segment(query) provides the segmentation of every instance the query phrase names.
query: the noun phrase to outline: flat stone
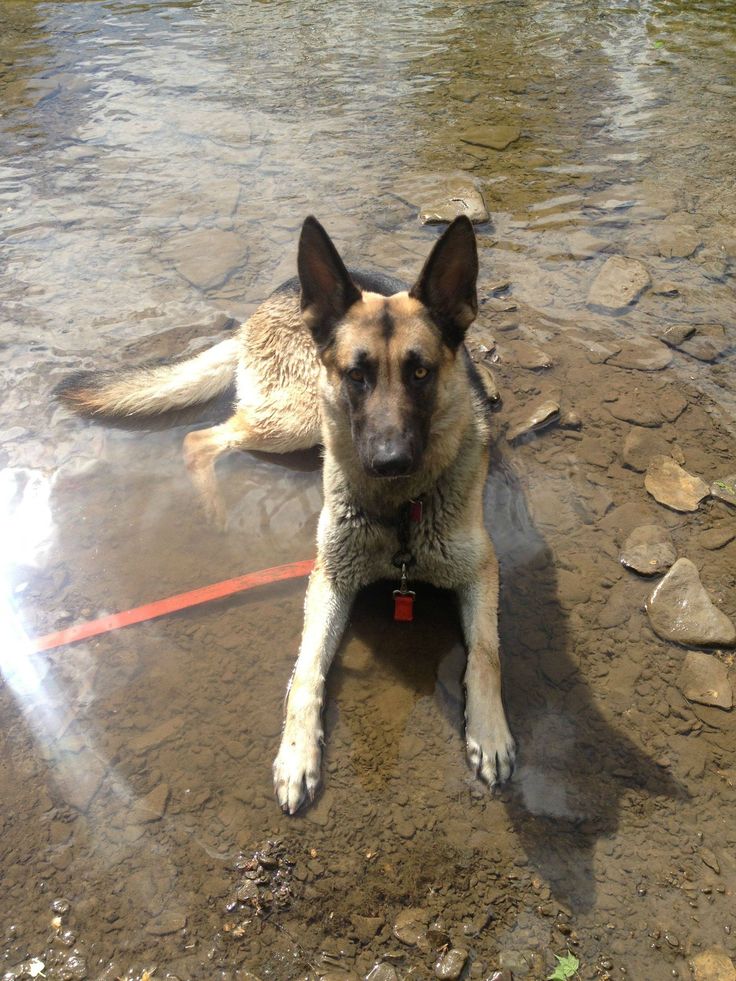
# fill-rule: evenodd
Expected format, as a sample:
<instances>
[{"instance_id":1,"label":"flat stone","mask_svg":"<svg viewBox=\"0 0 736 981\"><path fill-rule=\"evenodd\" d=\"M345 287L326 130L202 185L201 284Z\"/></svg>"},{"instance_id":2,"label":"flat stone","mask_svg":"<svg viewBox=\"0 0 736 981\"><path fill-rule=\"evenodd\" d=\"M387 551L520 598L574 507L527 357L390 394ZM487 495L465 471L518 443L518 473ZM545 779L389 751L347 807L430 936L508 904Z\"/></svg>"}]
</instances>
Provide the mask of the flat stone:
<instances>
[{"instance_id":1,"label":"flat stone","mask_svg":"<svg viewBox=\"0 0 736 981\"><path fill-rule=\"evenodd\" d=\"M473 127L460 135L461 141L470 144L500 151L505 149L521 137L521 127L516 124L502 124L489 126L485 125Z\"/></svg>"},{"instance_id":2,"label":"flat stone","mask_svg":"<svg viewBox=\"0 0 736 981\"><path fill-rule=\"evenodd\" d=\"M425 937L430 916L427 910L416 908L408 908L400 912L395 919L393 930L394 936L401 942L409 946L415 946Z\"/></svg>"},{"instance_id":3,"label":"flat stone","mask_svg":"<svg viewBox=\"0 0 736 981\"><path fill-rule=\"evenodd\" d=\"M622 453L623 462L625 466L637 472L645 472L653 458L657 456L671 456L678 464L684 464L685 460L681 450L676 444L669 444L664 436L649 429L636 427L629 430L625 438Z\"/></svg>"},{"instance_id":4,"label":"flat stone","mask_svg":"<svg viewBox=\"0 0 736 981\"><path fill-rule=\"evenodd\" d=\"M383 917L370 917L357 914L352 914L351 920L355 934L360 941L366 943L372 940L385 923Z\"/></svg>"},{"instance_id":5,"label":"flat stone","mask_svg":"<svg viewBox=\"0 0 736 981\"><path fill-rule=\"evenodd\" d=\"M145 928L147 933L157 936L165 936L183 930L186 926L186 916L181 912L174 911L164 912L164 913L147 923Z\"/></svg>"},{"instance_id":6,"label":"flat stone","mask_svg":"<svg viewBox=\"0 0 736 981\"><path fill-rule=\"evenodd\" d=\"M606 363L618 367L643 371L658 371L668 366L672 360L672 352L668 347L657 341L625 344L620 351L608 359Z\"/></svg>"},{"instance_id":7,"label":"flat stone","mask_svg":"<svg viewBox=\"0 0 736 981\"><path fill-rule=\"evenodd\" d=\"M139 800L132 810L131 820L145 823L160 820L164 815L170 795L170 790L167 784L161 783L144 797Z\"/></svg>"},{"instance_id":8,"label":"flat stone","mask_svg":"<svg viewBox=\"0 0 736 981\"><path fill-rule=\"evenodd\" d=\"M689 559L680 558L654 589L648 599L645 607L653 629L661 638L685 645L706 646L733 646L736 641L736 627L726 615L715 607L701 582L697 568Z\"/></svg>"},{"instance_id":9,"label":"flat stone","mask_svg":"<svg viewBox=\"0 0 736 981\"><path fill-rule=\"evenodd\" d=\"M689 701L729 710L733 707L733 690L726 666L713 654L702 652L688 652L679 676L678 684L683 694Z\"/></svg>"},{"instance_id":10,"label":"flat stone","mask_svg":"<svg viewBox=\"0 0 736 981\"><path fill-rule=\"evenodd\" d=\"M531 409L518 421L511 426L506 435L507 441L511 442L526 434L549 426L559 419L560 408L558 403L553 400L545 400Z\"/></svg>"},{"instance_id":11,"label":"flat stone","mask_svg":"<svg viewBox=\"0 0 736 981\"><path fill-rule=\"evenodd\" d=\"M520 340L516 341L505 341L501 349L501 354L505 361L516 364L522 368L530 370L546 369L551 367L553 363L549 355L539 347L526 341Z\"/></svg>"},{"instance_id":12,"label":"flat stone","mask_svg":"<svg viewBox=\"0 0 736 981\"><path fill-rule=\"evenodd\" d=\"M668 531L663 527L656 525L643 525L634 529L625 541L620 557L621 563L639 573L647 576L659 574L667 570L676 561L676 554Z\"/></svg>"},{"instance_id":13,"label":"flat stone","mask_svg":"<svg viewBox=\"0 0 736 981\"><path fill-rule=\"evenodd\" d=\"M736 981L736 969L724 947L716 946L701 952L694 956L691 962L694 974L694 981Z\"/></svg>"},{"instance_id":14,"label":"flat stone","mask_svg":"<svg viewBox=\"0 0 736 981\"><path fill-rule=\"evenodd\" d=\"M718 479L711 484L710 493L712 496L733 506L736 506L736 472L725 477Z\"/></svg>"},{"instance_id":15,"label":"flat stone","mask_svg":"<svg viewBox=\"0 0 736 981\"><path fill-rule=\"evenodd\" d=\"M179 715L165 722L130 739L128 743L128 748L135 752L144 752L163 743L175 735L183 726L185 721L184 716Z\"/></svg>"},{"instance_id":16,"label":"flat stone","mask_svg":"<svg viewBox=\"0 0 736 981\"><path fill-rule=\"evenodd\" d=\"M614 402L606 404L609 411L616 419L647 427L656 427L666 422L673 422L687 408L687 400L675 392L670 391L645 396L641 393L626 394L618 397Z\"/></svg>"},{"instance_id":17,"label":"flat stone","mask_svg":"<svg viewBox=\"0 0 736 981\"><path fill-rule=\"evenodd\" d=\"M731 345L723 326L719 324L709 324L705 325L698 325L693 333L677 345L678 349L688 355L698 360L708 363L718 360Z\"/></svg>"},{"instance_id":18,"label":"flat stone","mask_svg":"<svg viewBox=\"0 0 736 981\"><path fill-rule=\"evenodd\" d=\"M612 256L605 263L591 286L587 300L588 305L601 308L610 313L620 312L635 302L646 288L650 285L651 279L646 267L640 261L621 256Z\"/></svg>"},{"instance_id":19,"label":"flat stone","mask_svg":"<svg viewBox=\"0 0 736 981\"><path fill-rule=\"evenodd\" d=\"M422 224L436 224L449 223L460 215L465 215L475 224L488 222L490 217L481 192L469 182L449 181L438 190L436 197L421 208L419 215L419 219Z\"/></svg>"},{"instance_id":20,"label":"flat stone","mask_svg":"<svg viewBox=\"0 0 736 981\"><path fill-rule=\"evenodd\" d=\"M692 255L702 244L702 240L699 234L693 226L662 222L654 231L654 241L659 254L668 258L686 258Z\"/></svg>"},{"instance_id":21,"label":"flat stone","mask_svg":"<svg viewBox=\"0 0 736 981\"><path fill-rule=\"evenodd\" d=\"M222 285L234 271L246 262L247 253L243 240L233 232L215 229L201 229L178 236L172 245L169 253L179 274L193 285L202 289L211 289Z\"/></svg>"},{"instance_id":22,"label":"flat stone","mask_svg":"<svg viewBox=\"0 0 736 981\"><path fill-rule=\"evenodd\" d=\"M386 962L376 964L366 976L365 981L398 981L398 976L394 966Z\"/></svg>"},{"instance_id":23,"label":"flat stone","mask_svg":"<svg viewBox=\"0 0 736 981\"><path fill-rule=\"evenodd\" d=\"M51 773L54 782L60 795L67 804L81 812L86 812L95 796L99 790L106 773L106 768L100 759L87 747L83 747L78 753L61 753Z\"/></svg>"},{"instance_id":24,"label":"flat stone","mask_svg":"<svg viewBox=\"0 0 736 981\"><path fill-rule=\"evenodd\" d=\"M452 948L441 954L435 964L434 971L436 977L448 981L455 981L460 976L468 958L468 951L456 948Z\"/></svg>"},{"instance_id":25,"label":"flat stone","mask_svg":"<svg viewBox=\"0 0 736 981\"><path fill-rule=\"evenodd\" d=\"M716 550L722 548L736 537L736 528L722 527L705 530L699 537L699 542L701 546L709 550Z\"/></svg>"},{"instance_id":26,"label":"flat stone","mask_svg":"<svg viewBox=\"0 0 736 981\"><path fill-rule=\"evenodd\" d=\"M657 335L663 342L672 347L677 347L694 334L696 329L695 325L686 323L676 323L670 325Z\"/></svg>"},{"instance_id":27,"label":"flat stone","mask_svg":"<svg viewBox=\"0 0 736 981\"><path fill-rule=\"evenodd\" d=\"M685 512L696 511L701 500L710 494L708 485L702 480L686 471L669 456L658 456L653 458L645 474L645 488L658 502L674 510Z\"/></svg>"},{"instance_id":28,"label":"flat stone","mask_svg":"<svg viewBox=\"0 0 736 981\"><path fill-rule=\"evenodd\" d=\"M667 280L663 280L654 284L651 291L656 295L671 297L678 296L680 292L678 284Z\"/></svg>"}]
</instances>

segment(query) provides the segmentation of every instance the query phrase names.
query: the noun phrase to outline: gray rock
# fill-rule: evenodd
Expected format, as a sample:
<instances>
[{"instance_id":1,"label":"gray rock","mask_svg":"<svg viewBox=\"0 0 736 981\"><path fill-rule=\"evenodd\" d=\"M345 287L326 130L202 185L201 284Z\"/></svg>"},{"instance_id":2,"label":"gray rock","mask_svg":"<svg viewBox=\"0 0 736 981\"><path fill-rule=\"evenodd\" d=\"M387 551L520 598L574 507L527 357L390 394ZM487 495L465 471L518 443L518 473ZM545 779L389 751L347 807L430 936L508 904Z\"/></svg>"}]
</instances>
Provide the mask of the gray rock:
<instances>
[{"instance_id":1,"label":"gray rock","mask_svg":"<svg viewBox=\"0 0 736 981\"><path fill-rule=\"evenodd\" d=\"M456 948L452 948L441 955L438 959L435 965L434 970L436 977L450 981L455 981L460 975L467 961L468 955L466 950Z\"/></svg>"},{"instance_id":2,"label":"gray rock","mask_svg":"<svg viewBox=\"0 0 736 981\"><path fill-rule=\"evenodd\" d=\"M730 342L722 325L716 324L708 324L706 325L698 325L694 333L677 345L679 350L698 360L705 362L712 362L718 359L730 346Z\"/></svg>"},{"instance_id":3,"label":"gray rock","mask_svg":"<svg viewBox=\"0 0 736 981\"><path fill-rule=\"evenodd\" d=\"M716 550L722 548L736 537L736 528L722 527L705 530L699 537L699 541L702 546L709 550Z\"/></svg>"},{"instance_id":4,"label":"gray rock","mask_svg":"<svg viewBox=\"0 0 736 981\"><path fill-rule=\"evenodd\" d=\"M607 359L607 364L628 369L633 369L643 371L658 371L668 366L672 360L672 353L667 346L655 340L650 340L641 342L625 344L620 351Z\"/></svg>"},{"instance_id":5,"label":"gray rock","mask_svg":"<svg viewBox=\"0 0 736 981\"><path fill-rule=\"evenodd\" d=\"M448 223L460 215L465 215L475 224L487 222L490 216L481 193L477 188L467 181L449 181L438 191L437 196L420 210L419 219L422 224L435 224Z\"/></svg>"},{"instance_id":6,"label":"gray rock","mask_svg":"<svg viewBox=\"0 0 736 981\"><path fill-rule=\"evenodd\" d=\"M400 912L395 919L393 930L394 936L401 942L409 946L416 946L425 936L430 917L426 910L417 908L409 908Z\"/></svg>"},{"instance_id":7,"label":"gray rock","mask_svg":"<svg viewBox=\"0 0 736 981\"><path fill-rule=\"evenodd\" d=\"M733 690L726 666L713 654L702 652L688 652L681 670L678 683L682 692L687 699L701 704L729 710L733 707Z\"/></svg>"},{"instance_id":8,"label":"gray rock","mask_svg":"<svg viewBox=\"0 0 736 981\"><path fill-rule=\"evenodd\" d=\"M640 261L621 256L612 256L605 263L591 286L587 300L588 305L601 308L607 312L614 313L621 311L636 301L644 290L650 285L651 279L646 267Z\"/></svg>"},{"instance_id":9,"label":"gray rock","mask_svg":"<svg viewBox=\"0 0 736 981\"><path fill-rule=\"evenodd\" d=\"M655 588L646 602L646 611L654 630L661 638L685 645L706 646L733 646L736 641L736 628L729 618L715 607L701 582L696 566L687 558L680 558Z\"/></svg>"},{"instance_id":10,"label":"gray rock","mask_svg":"<svg viewBox=\"0 0 736 981\"><path fill-rule=\"evenodd\" d=\"M710 492L712 496L733 506L736 506L736 472L725 477L718 479L711 484Z\"/></svg>"},{"instance_id":11,"label":"gray rock","mask_svg":"<svg viewBox=\"0 0 736 981\"><path fill-rule=\"evenodd\" d=\"M654 525L643 525L633 530L624 544L619 560L627 567L643 575L655 575L667 570L676 561L676 554L668 531L660 526Z\"/></svg>"},{"instance_id":12,"label":"gray rock","mask_svg":"<svg viewBox=\"0 0 736 981\"><path fill-rule=\"evenodd\" d=\"M645 428L632 428L625 437L622 454L623 461L625 466L638 472L645 472L653 458L657 456L671 456L678 464L684 464L685 460L681 450L676 444L670 445L662 435Z\"/></svg>"},{"instance_id":13,"label":"gray rock","mask_svg":"<svg viewBox=\"0 0 736 981\"><path fill-rule=\"evenodd\" d=\"M696 329L695 325L686 323L676 323L670 325L657 335L663 342L672 347L678 347L681 343L694 334Z\"/></svg>"},{"instance_id":14,"label":"gray rock","mask_svg":"<svg viewBox=\"0 0 736 981\"><path fill-rule=\"evenodd\" d=\"M516 422L511 426L506 435L507 441L511 442L526 434L547 427L559 419L560 408L558 403L553 400L549 399L540 403L527 412Z\"/></svg>"},{"instance_id":15,"label":"gray rock","mask_svg":"<svg viewBox=\"0 0 736 981\"><path fill-rule=\"evenodd\" d=\"M147 933L157 936L165 936L179 931L186 927L186 917L182 912L172 911L167 911L147 923L145 928Z\"/></svg>"},{"instance_id":16,"label":"gray rock","mask_svg":"<svg viewBox=\"0 0 736 981\"><path fill-rule=\"evenodd\" d=\"M522 129L516 123L506 125L484 125L476 126L462 133L460 137L461 141L473 145L493 149L499 151L503 150L520 138Z\"/></svg>"},{"instance_id":17,"label":"gray rock","mask_svg":"<svg viewBox=\"0 0 736 981\"><path fill-rule=\"evenodd\" d=\"M700 501L709 495L708 485L701 479L687 472L669 456L658 456L652 460L645 474L645 488L658 502L674 510L683 512L696 511Z\"/></svg>"},{"instance_id":18,"label":"gray rock","mask_svg":"<svg viewBox=\"0 0 736 981\"><path fill-rule=\"evenodd\" d=\"M383 962L375 965L366 976L365 981L398 981L398 975L393 965Z\"/></svg>"},{"instance_id":19,"label":"gray rock","mask_svg":"<svg viewBox=\"0 0 736 981\"><path fill-rule=\"evenodd\" d=\"M692 959L691 963L694 974L694 981L736 981L736 970L731 959L725 949L719 946L715 946L696 954Z\"/></svg>"},{"instance_id":20,"label":"gray rock","mask_svg":"<svg viewBox=\"0 0 736 981\"><path fill-rule=\"evenodd\" d=\"M551 367L553 362L548 354L540 348L533 344L522 340L516 341L505 341L501 349L501 354L504 360L510 363L515 363L524 369L533 370L546 369Z\"/></svg>"}]
</instances>

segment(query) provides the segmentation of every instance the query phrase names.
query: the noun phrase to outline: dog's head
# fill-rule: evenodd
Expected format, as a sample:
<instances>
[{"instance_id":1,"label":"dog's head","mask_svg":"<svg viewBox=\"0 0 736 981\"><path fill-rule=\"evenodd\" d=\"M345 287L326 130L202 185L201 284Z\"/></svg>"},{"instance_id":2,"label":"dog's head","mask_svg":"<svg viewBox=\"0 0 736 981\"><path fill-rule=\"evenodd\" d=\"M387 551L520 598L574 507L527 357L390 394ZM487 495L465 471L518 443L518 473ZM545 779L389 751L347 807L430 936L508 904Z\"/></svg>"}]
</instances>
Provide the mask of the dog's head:
<instances>
[{"instance_id":1,"label":"dog's head","mask_svg":"<svg viewBox=\"0 0 736 981\"><path fill-rule=\"evenodd\" d=\"M471 222L463 216L454 220L435 244L413 288L387 297L357 288L330 238L315 217L304 222L299 243L298 260L302 314L326 371L330 403L349 420L352 440L365 473L374 477L401 477L413 474L421 467L434 421L446 414L456 393L453 384L457 351L477 312L476 284L478 269L476 242Z\"/></svg>"}]
</instances>

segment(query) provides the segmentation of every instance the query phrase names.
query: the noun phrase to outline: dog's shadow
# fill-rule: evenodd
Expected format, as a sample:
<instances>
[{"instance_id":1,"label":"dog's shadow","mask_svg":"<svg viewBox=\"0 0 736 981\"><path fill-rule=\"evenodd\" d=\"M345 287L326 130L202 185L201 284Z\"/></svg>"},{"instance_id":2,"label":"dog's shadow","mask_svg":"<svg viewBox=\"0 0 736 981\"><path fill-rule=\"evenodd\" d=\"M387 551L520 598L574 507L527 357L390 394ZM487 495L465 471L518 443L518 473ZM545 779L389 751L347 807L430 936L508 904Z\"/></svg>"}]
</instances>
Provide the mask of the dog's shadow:
<instances>
[{"instance_id":1,"label":"dog's shadow","mask_svg":"<svg viewBox=\"0 0 736 981\"><path fill-rule=\"evenodd\" d=\"M560 605L556 572L551 551L531 518L523 491L512 470L498 457L491 470L486 495L487 517L501 567L500 627L505 696L510 724L518 744L517 766L511 785L499 795L531 866L546 880L556 899L577 911L589 909L595 902L596 882L593 866L596 841L617 831L623 796L639 796L636 807L643 811L657 807L656 797L686 797L684 789L624 733L626 723L606 720L579 668L565 612ZM348 719L355 753L376 756L371 740L381 738L380 771L392 771L400 736L416 695L439 691L441 707L457 731L463 728L461 688L463 657L458 658L459 623L451 596L422 587L427 616L419 617L408 632L390 620L390 584L383 583L364 591L356 603L350 634L361 645L355 665L354 643L346 645L343 668L334 673L330 689L339 706L350 670L366 668L369 655L385 693L393 686L390 706L381 711L381 693L365 695L372 719ZM376 726L390 726L394 738L375 737Z\"/></svg>"}]
</instances>

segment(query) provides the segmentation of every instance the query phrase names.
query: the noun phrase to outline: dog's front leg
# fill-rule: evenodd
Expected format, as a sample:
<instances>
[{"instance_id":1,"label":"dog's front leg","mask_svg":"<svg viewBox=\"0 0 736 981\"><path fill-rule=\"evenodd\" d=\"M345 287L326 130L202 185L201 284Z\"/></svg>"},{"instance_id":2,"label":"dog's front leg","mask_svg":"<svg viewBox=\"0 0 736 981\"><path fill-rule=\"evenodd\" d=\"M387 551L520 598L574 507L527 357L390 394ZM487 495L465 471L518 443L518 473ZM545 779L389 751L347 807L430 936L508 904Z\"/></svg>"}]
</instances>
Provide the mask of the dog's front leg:
<instances>
[{"instance_id":1,"label":"dog's front leg","mask_svg":"<svg viewBox=\"0 0 736 981\"><path fill-rule=\"evenodd\" d=\"M458 589L463 627L468 653L465 681L466 697L466 749L469 762L475 773L492 788L508 779L514 767L515 745L507 723L502 699L497 618L498 596L498 567L494 557L488 557L479 570L477 580Z\"/></svg>"},{"instance_id":2,"label":"dog's front leg","mask_svg":"<svg viewBox=\"0 0 736 981\"><path fill-rule=\"evenodd\" d=\"M273 766L275 793L283 811L294 814L307 796L312 800L320 781L321 746L323 737L322 712L326 676L346 625L354 593L338 589L318 563L310 578L305 601L305 620L300 650L287 692L284 727L279 751Z\"/></svg>"}]
</instances>

